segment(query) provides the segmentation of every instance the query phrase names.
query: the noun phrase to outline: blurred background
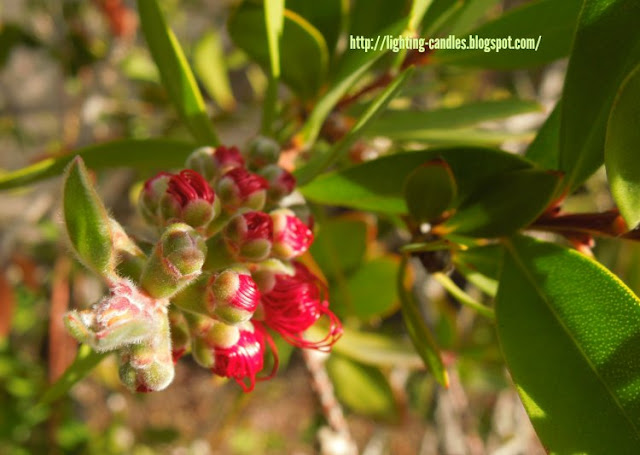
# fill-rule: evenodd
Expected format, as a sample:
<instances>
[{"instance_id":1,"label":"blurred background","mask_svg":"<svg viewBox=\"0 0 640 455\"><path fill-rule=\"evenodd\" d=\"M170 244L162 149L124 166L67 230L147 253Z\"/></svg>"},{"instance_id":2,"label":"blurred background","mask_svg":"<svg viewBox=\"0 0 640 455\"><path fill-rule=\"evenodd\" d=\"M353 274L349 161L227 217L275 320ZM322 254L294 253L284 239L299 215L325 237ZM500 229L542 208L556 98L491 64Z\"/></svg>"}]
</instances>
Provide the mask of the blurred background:
<instances>
[{"instance_id":1,"label":"blurred background","mask_svg":"<svg viewBox=\"0 0 640 455\"><path fill-rule=\"evenodd\" d=\"M319 437L331 448L331 436L322 432L326 423L301 352L280 351L284 363L275 379L258 385L253 393L245 395L235 383L221 382L187 358L178 363L176 380L166 391L146 395L129 393L119 384L114 357L107 358L89 377L76 385L65 399L46 409L34 406L48 384L56 380L75 357L76 344L65 332L60 318L67 309L92 303L102 295L102 284L67 255L60 224L60 179L56 178L24 189L0 192L0 454L317 454ZM140 34L134 1L106 0L81 1L7 0L0 3L0 174L89 145L119 138L188 137L159 82L159 76ZM417 275L425 310L449 361L452 387L444 391L412 360L381 369L354 363L339 353L326 364L353 438L362 454L544 454L508 378L491 325L460 309L441 288ZM161 4L191 63L224 144L243 146L259 129L261 102L268 82L263 70L233 46L224 26L234 1L166 0ZM468 143L499 146L518 153L529 142L561 93L566 61L560 61L537 70L502 72L422 67L395 106L409 105L425 108L451 108L471 102L516 97L537 102L532 112L477 125L482 134L465 138ZM147 176L122 169L100 173L96 182L108 208L121 223L135 231L140 221L133 207L136 184ZM392 275L387 296L366 295L366 275L362 285L350 288L352 300L380 307L364 317L343 314L351 325L392 334L402 331ZM361 255L391 260L399 239L391 221L363 215L332 214L354 221L368 232ZM596 256L638 291L640 256L635 246L601 242L596 250ZM569 204L569 210L603 210L613 206L600 173ZM481 23L522 2L487 0L465 19L471 25ZM359 143L352 156L355 161L378 156L391 146L388 138L372 137ZM438 145L460 142L460 134L424 140ZM307 106L290 104L292 122ZM349 121L349 110L335 121ZM337 222L334 232L349 226ZM332 453L341 453L338 439Z\"/></svg>"}]
</instances>

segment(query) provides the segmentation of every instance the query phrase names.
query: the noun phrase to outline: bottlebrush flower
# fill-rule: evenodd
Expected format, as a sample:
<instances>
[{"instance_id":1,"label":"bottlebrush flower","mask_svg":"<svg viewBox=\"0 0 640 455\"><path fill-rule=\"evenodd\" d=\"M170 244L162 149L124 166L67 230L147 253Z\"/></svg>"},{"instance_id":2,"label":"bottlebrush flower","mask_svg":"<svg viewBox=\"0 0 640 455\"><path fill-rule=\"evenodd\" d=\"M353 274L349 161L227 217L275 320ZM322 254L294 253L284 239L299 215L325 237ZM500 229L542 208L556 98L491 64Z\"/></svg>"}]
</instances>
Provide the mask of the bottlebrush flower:
<instances>
[{"instance_id":1,"label":"bottlebrush flower","mask_svg":"<svg viewBox=\"0 0 640 455\"><path fill-rule=\"evenodd\" d=\"M255 385L256 380L262 381L271 378L275 373L278 366L277 355L272 340L263 328L257 323L246 322L239 329L239 340L231 346L214 346L214 363L211 369L213 373L220 376L234 379L246 392L252 391ZM259 378L255 377L264 368L264 356L267 341L274 353L274 366L271 373L265 377Z\"/></svg>"},{"instance_id":2,"label":"bottlebrush flower","mask_svg":"<svg viewBox=\"0 0 640 455\"><path fill-rule=\"evenodd\" d=\"M258 262L267 258L271 252L274 233L274 228L272 217L264 212L252 211L237 215L231 219L223 231L223 237L227 246L233 257L240 261Z\"/></svg>"},{"instance_id":3,"label":"bottlebrush flower","mask_svg":"<svg viewBox=\"0 0 640 455\"><path fill-rule=\"evenodd\" d=\"M276 275L272 289L264 293L261 300L264 319L265 323L290 343L299 347L323 350L328 350L338 340L342 333L342 326L336 315L328 309L329 305L326 286L310 271L302 263L294 263L294 275L280 274ZM304 338L303 333L323 316L327 316L329 320L329 327L327 335L321 340L312 341Z\"/></svg>"},{"instance_id":4,"label":"bottlebrush flower","mask_svg":"<svg viewBox=\"0 0 640 455\"><path fill-rule=\"evenodd\" d=\"M202 147L194 150L187 159L186 163L187 167L200 173L207 181L212 182L217 178L232 169L239 167L244 167L245 162L238 148L234 146L230 147L220 146L215 149L211 147Z\"/></svg>"},{"instance_id":5,"label":"bottlebrush flower","mask_svg":"<svg viewBox=\"0 0 640 455\"><path fill-rule=\"evenodd\" d=\"M277 204L282 199L286 196L292 193L296 185L296 178L289 172L277 165L274 164L266 166L258 171L259 175L263 176L268 181L267 198L267 202L273 205Z\"/></svg>"},{"instance_id":6,"label":"bottlebrush flower","mask_svg":"<svg viewBox=\"0 0 640 455\"><path fill-rule=\"evenodd\" d=\"M252 173L243 168L234 168L223 175L218 182L217 189L219 195L222 200L223 207L229 212L234 212L241 208L245 208L255 210L260 210L265 206L268 183L263 177Z\"/></svg>"},{"instance_id":7,"label":"bottlebrush flower","mask_svg":"<svg viewBox=\"0 0 640 455\"><path fill-rule=\"evenodd\" d=\"M200 275L205 259L207 250L205 242L201 235L191 227L182 223L176 223L167 227L151 254L142 272L140 283L143 289L156 298L169 298L194 280Z\"/></svg>"},{"instance_id":8,"label":"bottlebrush flower","mask_svg":"<svg viewBox=\"0 0 640 455\"><path fill-rule=\"evenodd\" d=\"M273 222L273 243L272 252L273 256L282 259L290 259L304 254L309 248L313 241L313 234L310 228L304 223L289 209L279 209L269 213Z\"/></svg>"},{"instance_id":9,"label":"bottlebrush flower","mask_svg":"<svg viewBox=\"0 0 640 455\"><path fill-rule=\"evenodd\" d=\"M209 283L208 288L207 302L209 313L229 324L238 324L249 320L255 311L260 301L260 293L253 279L247 270L237 269L228 269L213 276Z\"/></svg>"}]
</instances>

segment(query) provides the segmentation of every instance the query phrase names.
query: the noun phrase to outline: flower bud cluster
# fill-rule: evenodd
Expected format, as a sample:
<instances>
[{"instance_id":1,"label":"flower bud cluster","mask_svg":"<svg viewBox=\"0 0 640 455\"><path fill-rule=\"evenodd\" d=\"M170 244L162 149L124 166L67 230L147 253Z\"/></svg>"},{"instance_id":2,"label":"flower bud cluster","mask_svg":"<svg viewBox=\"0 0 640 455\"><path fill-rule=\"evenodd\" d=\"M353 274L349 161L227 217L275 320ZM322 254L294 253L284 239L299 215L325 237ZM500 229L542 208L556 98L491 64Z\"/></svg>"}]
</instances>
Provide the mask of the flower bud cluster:
<instances>
[{"instance_id":1,"label":"flower bud cluster","mask_svg":"<svg viewBox=\"0 0 640 455\"><path fill-rule=\"evenodd\" d=\"M311 226L279 203L295 190L295 177L277 165L280 151L278 144L269 139L258 138L243 155L237 147L202 147L193 151L186 161L186 168L176 173L161 172L144 183L139 199L139 211L159 237L148 257L136 250L136 284L128 279L118 277L109 283L111 294L87 310L66 314L67 327L74 337L100 351L117 351L120 359L120 375L124 384L132 390L142 392L161 390L171 382L177 360L189 351L197 363L219 376L236 380L245 391L252 390L256 382L272 377L279 364L271 333L276 333L289 343L302 348L329 350L342 333L340 320L330 311L326 285L298 259L307 252L314 238ZM304 333L321 318L326 320L326 335L320 339L310 340ZM272 357L270 373L263 373L268 357Z\"/></svg>"}]
</instances>

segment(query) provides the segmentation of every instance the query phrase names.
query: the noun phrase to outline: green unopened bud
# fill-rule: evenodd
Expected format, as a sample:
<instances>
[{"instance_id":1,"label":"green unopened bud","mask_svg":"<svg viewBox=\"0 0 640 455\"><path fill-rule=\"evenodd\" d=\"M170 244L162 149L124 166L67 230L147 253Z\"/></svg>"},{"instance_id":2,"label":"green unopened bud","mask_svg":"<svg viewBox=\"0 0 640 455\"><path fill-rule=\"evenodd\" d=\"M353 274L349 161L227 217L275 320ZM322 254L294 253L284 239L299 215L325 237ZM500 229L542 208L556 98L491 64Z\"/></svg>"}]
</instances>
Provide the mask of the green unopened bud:
<instances>
[{"instance_id":1,"label":"green unopened bud","mask_svg":"<svg viewBox=\"0 0 640 455\"><path fill-rule=\"evenodd\" d=\"M204 367L209 368L213 367L215 360L215 348L227 348L235 345L238 341L240 337L239 329L233 326L211 318L189 315L189 320L192 337L192 345L191 343L192 355L198 364Z\"/></svg>"},{"instance_id":2,"label":"green unopened bud","mask_svg":"<svg viewBox=\"0 0 640 455\"><path fill-rule=\"evenodd\" d=\"M277 163L279 159L281 149L279 144L273 139L263 136L259 136L252 140L248 147L248 161L249 167L256 170L268 165Z\"/></svg>"},{"instance_id":3,"label":"green unopened bud","mask_svg":"<svg viewBox=\"0 0 640 455\"><path fill-rule=\"evenodd\" d=\"M94 305L89 310L68 312L63 319L68 330L79 342L88 344L95 350L99 352L105 352L125 346L144 342L155 334L160 322L157 316L157 311L163 311L167 301L154 299L142 293L128 280L121 279L111 285L110 294Z\"/></svg>"},{"instance_id":4,"label":"green unopened bud","mask_svg":"<svg viewBox=\"0 0 640 455\"><path fill-rule=\"evenodd\" d=\"M262 295L263 294L270 292L275 285L275 279L276 275L286 275L293 276L295 272L294 267L287 261L283 261L274 258L270 258L253 266L251 272L252 277Z\"/></svg>"},{"instance_id":5,"label":"green unopened bud","mask_svg":"<svg viewBox=\"0 0 640 455\"><path fill-rule=\"evenodd\" d=\"M156 298L169 298L194 280L200 275L206 255L206 244L201 235L188 225L181 223L176 223L167 227L153 251L142 273L141 280L142 287L152 296Z\"/></svg>"},{"instance_id":6,"label":"green unopened bud","mask_svg":"<svg viewBox=\"0 0 640 455\"><path fill-rule=\"evenodd\" d=\"M172 382L174 375L174 365L171 352L171 340L169 328L169 320L164 308L162 314L158 316L161 322L158 329L150 339L143 343L129 347L121 353L119 374L122 382L132 391L141 392L149 392L163 390Z\"/></svg>"}]
</instances>

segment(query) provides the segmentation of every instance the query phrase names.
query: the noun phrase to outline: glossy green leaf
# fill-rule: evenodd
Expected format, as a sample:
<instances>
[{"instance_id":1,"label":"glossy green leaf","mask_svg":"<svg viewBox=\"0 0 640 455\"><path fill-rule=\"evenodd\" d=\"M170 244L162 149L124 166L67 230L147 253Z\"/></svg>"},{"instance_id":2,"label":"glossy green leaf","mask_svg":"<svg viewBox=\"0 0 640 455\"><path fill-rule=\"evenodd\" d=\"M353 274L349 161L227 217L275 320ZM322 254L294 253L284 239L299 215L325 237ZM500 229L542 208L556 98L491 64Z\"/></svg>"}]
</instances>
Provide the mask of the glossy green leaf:
<instances>
[{"instance_id":1,"label":"glossy green leaf","mask_svg":"<svg viewBox=\"0 0 640 455\"><path fill-rule=\"evenodd\" d=\"M395 285L397 278L399 261L393 256L383 256L363 263L352 275L348 277L347 288L350 301L348 309L361 320L366 320L376 317L384 317L394 312L399 302Z\"/></svg>"},{"instance_id":2,"label":"glossy green leaf","mask_svg":"<svg viewBox=\"0 0 640 455\"><path fill-rule=\"evenodd\" d=\"M541 167L547 169L558 169L559 165L559 153L560 117L560 102L559 102L540 128L534 140L526 150L525 157L537 164Z\"/></svg>"},{"instance_id":3,"label":"glossy green leaf","mask_svg":"<svg viewBox=\"0 0 640 455\"><path fill-rule=\"evenodd\" d=\"M377 49L366 51L356 49L347 53L339 63L327 90L315 105L301 131L297 139L307 148L316 141L324 122L339 101L351 88L371 67L379 59L388 51L381 46ZM406 25L406 19L402 19L380 32L380 35L397 35L403 31Z\"/></svg>"},{"instance_id":4,"label":"glossy green leaf","mask_svg":"<svg viewBox=\"0 0 640 455\"><path fill-rule=\"evenodd\" d=\"M195 139L201 144L214 146L220 143L206 110L202 96L181 47L172 31L167 24L159 6L157 0L138 0L138 7L141 25L148 47L157 66L164 86L168 93L171 100Z\"/></svg>"},{"instance_id":5,"label":"glossy green leaf","mask_svg":"<svg viewBox=\"0 0 640 455\"><path fill-rule=\"evenodd\" d=\"M63 205L64 223L68 237L79 259L88 267L105 276L112 276L114 272L116 253L113 249L113 243L111 229L107 212L101 200L92 185L85 166L81 158L77 157L71 163L67 169L65 174L63 190Z\"/></svg>"},{"instance_id":6,"label":"glossy green leaf","mask_svg":"<svg viewBox=\"0 0 640 455\"><path fill-rule=\"evenodd\" d=\"M367 245L367 225L365 221L353 218L337 218L320 223L320 229L311 247L310 252L327 278L333 280L358 268L364 258Z\"/></svg>"},{"instance_id":7,"label":"glossy green leaf","mask_svg":"<svg viewBox=\"0 0 640 455\"><path fill-rule=\"evenodd\" d=\"M359 364L338 355L332 355L327 362L327 371L332 381L338 399L352 410L357 413L386 420L394 419L397 413L392 390L385 376L376 368Z\"/></svg>"},{"instance_id":8,"label":"glossy green leaf","mask_svg":"<svg viewBox=\"0 0 640 455\"><path fill-rule=\"evenodd\" d=\"M271 130L277 109L278 88L281 72L280 49L284 23L284 0L264 0L264 12L269 61L269 79L263 104L263 112L261 132L266 135L271 134Z\"/></svg>"},{"instance_id":9,"label":"glossy green leaf","mask_svg":"<svg viewBox=\"0 0 640 455\"><path fill-rule=\"evenodd\" d=\"M97 353L91 349L88 345L81 345L78 349L74 362L68 367L60 378L46 390L38 404L43 405L50 404L62 397L71 389L71 387L88 375L102 360L110 354L110 352L102 353Z\"/></svg>"},{"instance_id":10,"label":"glossy green leaf","mask_svg":"<svg viewBox=\"0 0 640 455\"><path fill-rule=\"evenodd\" d=\"M496 19L473 30L468 34L484 38L532 38L539 43L537 50L503 49L498 52L466 49L437 50L432 58L437 63L499 69L514 69L538 66L566 56L569 52L582 0L538 0L510 10Z\"/></svg>"},{"instance_id":11,"label":"glossy green leaf","mask_svg":"<svg viewBox=\"0 0 640 455\"><path fill-rule=\"evenodd\" d=\"M407 27L409 31L415 32L415 33L419 32L419 26L421 23L427 10L430 6L434 0L413 0L409 14L409 19Z\"/></svg>"},{"instance_id":12,"label":"glossy green leaf","mask_svg":"<svg viewBox=\"0 0 640 455\"><path fill-rule=\"evenodd\" d=\"M289 10L285 10L283 30L279 50L279 59L283 62L304 62L304 64L282 64L281 69L281 80L288 85L297 93L304 98L310 98L316 94L324 80L327 71L328 59L328 52L326 44L320 32L302 17ZM235 44L268 71L270 67L270 58L264 12L261 6L245 2L231 16L228 23L228 31Z\"/></svg>"},{"instance_id":13,"label":"glossy green leaf","mask_svg":"<svg viewBox=\"0 0 640 455\"><path fill-rule=\"evenodd\" d=\"M410 109L404 110L388 110L372 123L369 135L385 136L391 138L406 136L411 137L412 135L419 136L419 131L424 130L428 131L453 129L452 136L456 134L460 136L459 131L454 129L472 126L481 122L505 118L515 115L532 112L540 110L540 105L533 101L512 98L498 101L485 101L467 104L452 108L440 108L427 111Z\"/></svg>"},{"instance_id":14,"label":"glossy green leaf","mask_svg":"<svg viewBox=\"0 0 640 455\"><path fill-rule=\"evenodd\" d=\"M585 0L580 19L566 76L561 114L560 137L560 169L566 172L566 177L563 187L571 190L577 187L603 164L606 123L615 96L624 78L640 60L640 3L636 0Z\"/></svg>"},{"instance_id":15,"label":"glossy green leaf","mask_svg":"<svg viewBox=\"0 0 640 455\"><path fill-rule=\"evenodd\" d=\"M496 304L498 337L511 375L539 437L550 453L603 455L636 453L640 443L640 301L622 282L598 263L573 250L523 237L518 237L507 243Z\"/></svg>"},{"instance_id":16,"label":"glossy green leaf","mask_svg":"<svg viewBox=\"0 0 640 455\"><path fill-rule=\"evenodd\" d=\"M350 13L349 34L369 38L375 38L379 35L383 34L383 30L391 25L395 22L404 18L410 10L410 0L404 0L393 1L385 0L355 0Z\"/></svg>"},{"instance_id":17,"label":"glossy green leaf","mask_svg":"<svg viewBox=\"0 0 640 455\"><path fill-rule=\"evenodd\" d=\"M400 271L398 275L397 288L400 299L402 316L410 338L416 350L438 383L446 388L449 386L449 379L448 374L444 366L439 348L430 330L427 326L420 311L417 301L413 297L411 293L405 288L406 271L408 264L405 257L400 266Z\"/></svg>"},{"instance_id":18,"label":"glossy green leaf","mask_svg":"<svg viewBox=\"0 0 640 455\"><path fill-rule=\"evenodd\" d=\"M335 144L328 152L320 156L319 159L310 161L306 166L296 170L295 175L299 184L303 185L308 182L348 152L351 147L361 136L371 124L382 112L393 98L397 95L403 86L412 75L414 68L410 67L403 71L399 76L395 78L383 92L378 95L359 118L355 124L340 141Z\"/></svg>"},{"instance_id":19,"label":"glossy green leaf","mask_svg":"<svg viewBox=\"0 0 640 455\"><path fill-rule=\"evenodd\" d=\"M640 148L640 65L628 76L618 93L612 109L608 124L605 146L605 160L608 180L611 187L612 194L623 217L631 229L637 227L640 222L640 160L638 160L638 152Z\"/></svg>"},{"instance_id":20,"label":"glossy green leaf","mask_svg":"<svg viewBox=\"0 0 640 455\"><path fill-rule=\"evenodd\" d=\"M398 131L386 136L397 143L418 143L423 144L459 146L463 145L472 146L498 146L507 141L527 141L533 139L533 134L526 132L516 132L500 131L484 129L464 128L442 129L434 129L424 128L419 130L407 131Z\"/></svg>"},{"instance_id":21,"label":"glossy green leaf","mask_svg":"<svg viewBox=\"0 0 640 455\"><path fill-rule=\"evenodd\" d=\"M227 110L231 110L235 108L236 102L232 92L226 66L222 44L220 36L215 30L211 30L203 35L194 48L193 55L194 71L206 90L222 109Z\"/></svg>"},{"instance_id":22,"label":"glossy green leaf","mask_svg":"<svg viewBox=\"0 0 640 455\"><path fill-rule=\"evenodd\" d=\"M410 172L427 161L438 158L445 160L450 166L458 186L458 196L454 206L470 194L476 191L485 180L509 170L524 169L530 167L530 163L515 155L497 150L470 147L464 148L433 149L424 151L395 154L342 170L322 175L300 189L307 198L316 202L387 213L406 213L406 207L403 192L403 184Z\"/></svg>"},{"instance_id":23,"label":"glossy green leaf","mask_svg":"<svg viewBox=\"0 0 640 455\"><path fill-rule=\"evenodd\" d=\"M450 167L444 160L434 159L422 165L409 174L405 183L404 190L405 199L409 213L414 219L420 222L429 222L441 216L450 206L456 197L457 185Z\"/></svg>"},{"instance_id":24,"label":"glossy green leaf","mask_svg":"<svg viewBox=\"0 0 640 455\"><path fill-rule=\"evenodd\" d=\"M333 351L364 364L383 368L398 367L414 370L424 369L424 363L412 345L396 338L382 335L378 333L362 332L344 327L342 337L333 345ZM322 334L319 329L313 326L310 330L312 340L316 331L319 338Z\"/></svg>"},{"instance_id":25,"label":"glossy green leaf","mask_svg":"<svg viewBox=\"0 0 640 455\"><path fill-rule=\"evenodd\" d=\"M539 170L527 169L508 172L497 176L484 187L464 201L453 216L442 225L444 232L450 232L477 237L499 237L509 235L533 222L547 207L555 193L561 180L559 174Z\"/></svg>"},{"instance_id":26,"label":"glossy green leaf","mask_svg":"<svg viewBox=\"0 0 640 455\"><path fill-rule=\"evenodd\" d=\"M0 190L19 187L59 175L76 156L81 156L86 165L94 169L99 169L115 167L125 167L146 171L163 168L172 168L184 166L184 161L194 148L194 144L180 141L157 139L129 139L108 142L79 149L70 154L54 158L49 158L38 162L32 165L15 171L0 175Z\"/></svg>"},{"instance_id":27,"label":"glossy green leaf","mask_svg":"<svg viewBox=\"0 0 640 455\"><path fill-rule=\"evenodd\" d=\"M324 0L320 2L311 2L307 0L286 0L286 8L300 15L314 26L323 36L330 54L334 52L341 31L344 25L348 8L348 0Z\"/></svg>"}]
</instances>

